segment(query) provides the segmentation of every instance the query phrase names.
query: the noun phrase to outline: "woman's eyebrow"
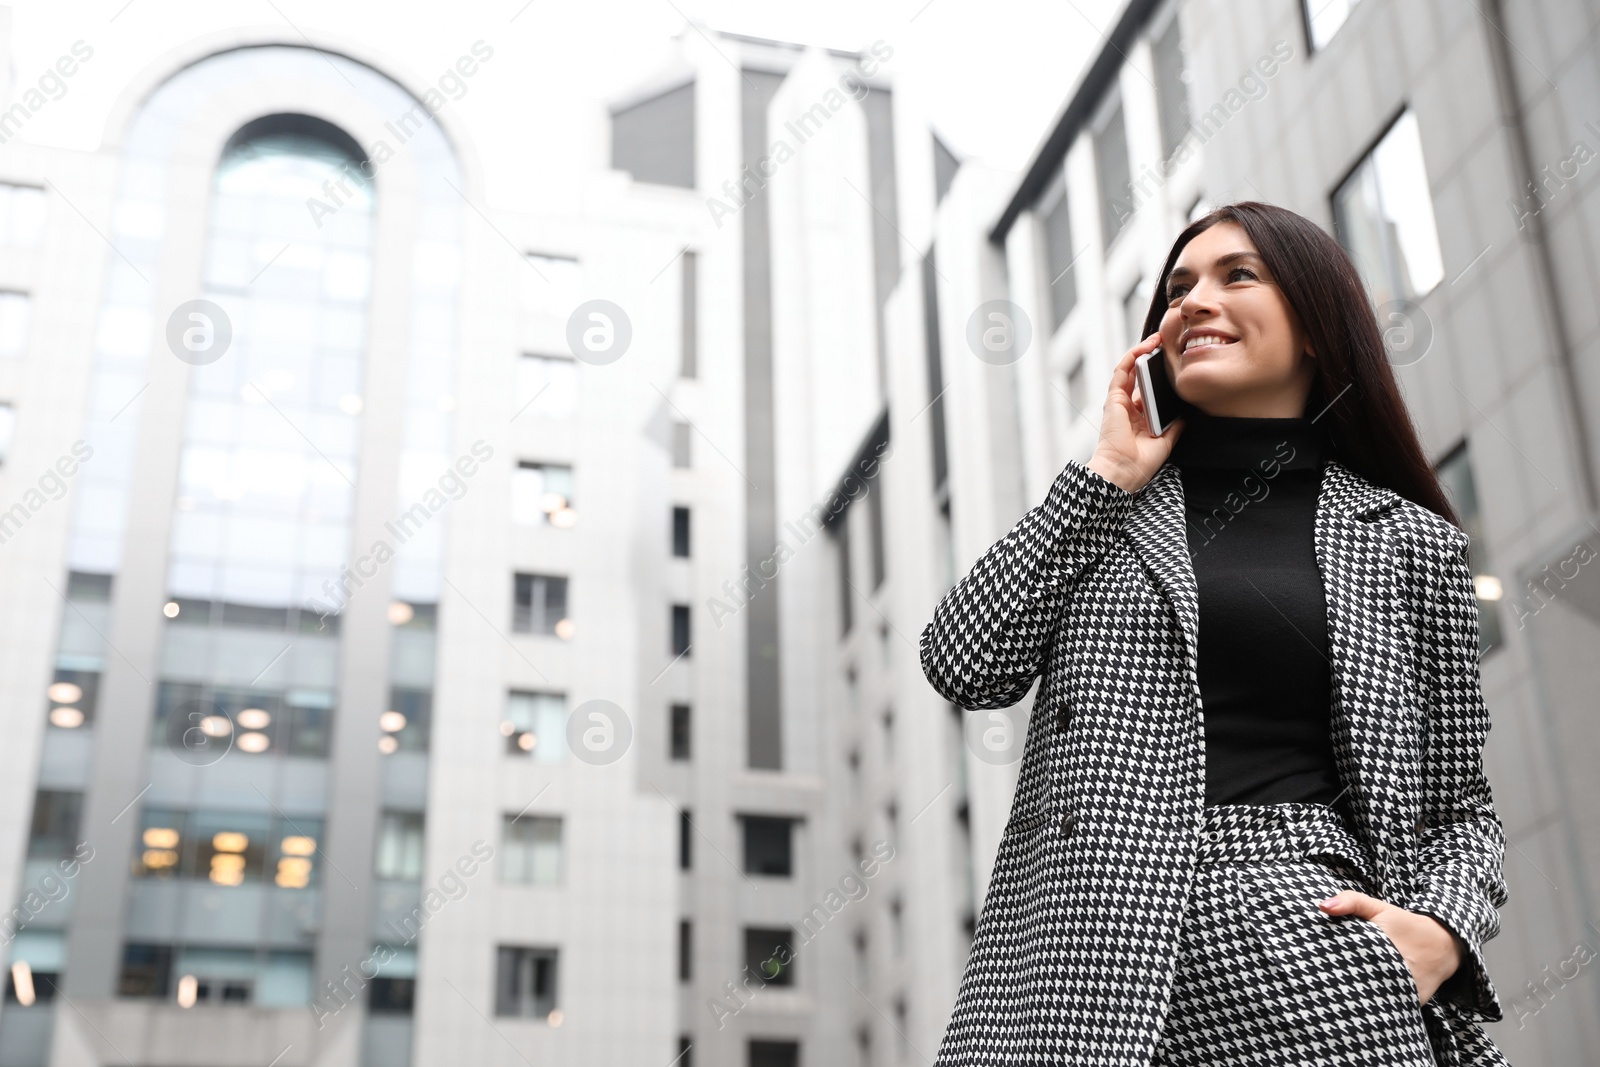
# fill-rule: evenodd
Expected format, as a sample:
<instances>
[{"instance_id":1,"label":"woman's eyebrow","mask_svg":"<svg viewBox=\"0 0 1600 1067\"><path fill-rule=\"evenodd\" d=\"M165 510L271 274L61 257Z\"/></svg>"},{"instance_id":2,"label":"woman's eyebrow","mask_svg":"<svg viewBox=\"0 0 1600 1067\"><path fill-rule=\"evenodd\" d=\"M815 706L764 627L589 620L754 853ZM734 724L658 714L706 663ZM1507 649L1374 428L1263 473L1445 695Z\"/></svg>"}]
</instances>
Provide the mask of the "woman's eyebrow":
<instances>
[{"instance_id":1,"label":"woman's eyebrow","mask_svg":"<svg viewBox=\"0 0 1600 1067\"><path fill-rule=\"evenodd\" d=\"M1258 254L1248 251L1235 251L1218 257L1213 265L1220 267L1244 260L1249 260L1261 262L1261 258ZM1195 274L1191 268L1184 266L1175 266L1168 275L1169 279L1180 277L1191 277Z\"/></svg>"}]
</instances>

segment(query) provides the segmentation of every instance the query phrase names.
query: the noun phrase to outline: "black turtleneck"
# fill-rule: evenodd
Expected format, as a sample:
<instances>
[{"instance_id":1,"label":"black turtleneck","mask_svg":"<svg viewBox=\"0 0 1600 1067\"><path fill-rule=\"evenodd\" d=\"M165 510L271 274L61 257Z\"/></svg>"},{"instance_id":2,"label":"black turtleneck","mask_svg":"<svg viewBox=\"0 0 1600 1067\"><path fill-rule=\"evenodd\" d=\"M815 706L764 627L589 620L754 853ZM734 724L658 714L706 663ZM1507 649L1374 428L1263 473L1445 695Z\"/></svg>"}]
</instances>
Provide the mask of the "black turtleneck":
<instances>
[{"instance_id":1,"label":"black turtleneck","mask_svg":"<svg viewBox=\"0 0 1600 1067\"><path fill-rule=\"evenodd\" d=\"M1330 735L1331 684L1325 595L1313 548L1315 506L1324 465L1332 446L1310 418L1212 416L1195 409L1185 412L1185 423L1169 460L1181 470L1187 539L1199 592L1198 676L1205 724L1206 804L1332 803L1341 791Z\"/></svg>"}]
</instances>

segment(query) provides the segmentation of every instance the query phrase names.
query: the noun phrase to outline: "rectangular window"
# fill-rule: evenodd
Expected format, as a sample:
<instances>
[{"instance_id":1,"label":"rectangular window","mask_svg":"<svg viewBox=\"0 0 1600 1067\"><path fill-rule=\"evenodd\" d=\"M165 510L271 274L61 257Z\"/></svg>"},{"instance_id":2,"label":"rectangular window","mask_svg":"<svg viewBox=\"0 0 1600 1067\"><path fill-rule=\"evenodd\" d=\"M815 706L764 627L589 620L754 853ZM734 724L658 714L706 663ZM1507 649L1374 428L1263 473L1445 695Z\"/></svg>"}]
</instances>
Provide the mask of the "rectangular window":
<instances>
[{"instance_id":1,"label":"rectangular window","mask_svg":"<svg viewBox=\"0 0 1600 1067\"><path fill-rule=\"evenodd\" d=\"M675 657L687 654L691 648L690 611L688 605L671 605L671 654Z\"/></svg>"},{"instance_id":2,"label":"rectangular window","mask_svg":"<svg viewBox=\"0 0 1600 1067\"><path fill-rule=\"evenodd\" d=\"M127 943L124 947L117 994L122 997L163 998L169 996L173 949L170 945Z\"/></svg>"},{"instance_id":3,"label":"rectangular window","mask_svg":"<svg viewBox=\"0 0 1600 1067\"><path fill-rule=\"evenodd\" d=\"M520 525L549 525L566 529L576 524L576 516L573 489L573 474L571 466L522 461L513 473L511 497L512 521Z\"/></svg>"},{"instance_id":4,"label":"rectangular window","mask_svg":"<svg viewBox=\"0 0 1600 1067\"><path fill-rule=\"evenodd\" d=\"M368 1011L373 1014L410 1016L414 1010L416 975L416 947L401 945L389 945L384 952L374 951L371 965L377 973L370 981L368 989Z\"/></svg>"},{"instance_id":5,"label":"rectangular window","mask_svg":"<svg viewBox=\"0 0 1600 1067\"><path fill-rule=\"evenodd\" d=\"M697 252L685 251L682 256L681 307L682 332L681 343L681 362L680 373L682 377L691 379L697 376L698 325L697 318Z\"/></svg>"},{"instance_id":6,"label":"rectangular window","mask_svg":"<svg viewBox=\"0 0 1600 1067\"><path fill-rule=\"evenodd\" d=\"M517 418L526 414L558 418L568 417L576 412L578 404L578 389L576 361L569 357L539 355L524 353L518 361L517 388Z\"/></svg>"},{"instance_id":7,"label":"rectangular window","mask_svg":"<svg viewBox=\"0 0 1600 1067\"><path fill-rule=\"evenodd\" d=\"M779 877L791 877L793 873L792 841L794 820L786 817L744 815L740 817L743 837L743 865L745 873Z\"/></svg>"},{"instance_id":8,"label":"rectangular window","mask_svg":"<svg viewBox=\"0 0 1600 1067\"><path fill-rule=\"evenodd\" d=\"M686 422L672 422L672 464L674 468L685 469L692 467L691 456L691 426Z\"/></svg>"},{"instance_id":9,"label":"rectangular window","mask_svg":"<svg viewBox=\"0 0 1600 1067\"><path fill-rule=\"evenodd\" d=\"M921 265L923 306L924 350L932 456L933 480L936 491L945 486L948 472L948 449L944 404L945 385L943 379L942 354L942 333L935 245L930 245Z\"/></svg>"},{"instance_id":10,"label":"rectangular window","mask_svg":"<svg viewBox=\"0 0 1600 1067\"><path fill-rule=\"evenodd\" d=\"M690 812L687 808L680 810L679 829L679 866L681 870L690 870L692 863L692 821Z\"/></svg>"},{"instance_id":11,"label":"rectangular window","mask_svg":"<svg viewBox=\"0 0 1600 1067\"><path fill-rule=\"evenodd\" d=\"M1189 73L1186 68L1177 12L1174 8L1166 26L1151 41L1156 87L1158 120L1162 141L1162 160L1170 160L1184 140L1190 123L1188 93Z\"/></svg>"},{"instance_id":12,"label":"rectangular window","mask_svg":"<svg viewBox=\"0 0 1600 1067\"><path fill-rule=\"evenodd\" d=\"M692 189L695 184L695 83L690 81L627 106L611 114L611 167L628 172L636 181Z\"/></svg>"},{"instance_id":13,"label":"rectangular window","mask_svg":"<svg viewBox=\"0 0 1600 1067\"><path fill-rule=\"evenodd\" d=\"M1468 562L1473 577L1479 615L1479 656L1500 645L1503 638L1498 605L1504 594L1501 580L1491 570L1483 522L1468 443L1464 440L1437 465L1440 482L1456 511L1468 536Z\"/></svg>"},{"instance_id":14,"label":"rectangular window","mask_svg":"<svg viewBox=\"0 0 1600 1067\"><path fill-rule=\"evenodd\" d=\"M26 354L31 311L31 302L29 294L20 292L0 291L0 358L20 358Z\"/></svg>"},{"instance_id":15,"label":"rectangular window","mask_svg":"<svg viewBox=\"0 0 1600 1067\"><path fill-rule=\"evenodd\" d=\"M117 993L123 997L163 999L174 998L182 1008L215 1005L252 1005L264 1007L302 1006L311 1003L311 953L295 951L261 951L254 948L220 947L177 947L165 944L125 943Z\"/></svg>"},{"instance_id":16,"label":"rectangular window","mask_svg":"<svg viewBox=\"0 0 1600 1067\"><path fill-rule=\"evenodd\" d=\"M533 885L554 885L560 883L562 872L562 820L558 817L523 815L505 815L502 823L501 880L510 883Z\"/></svg>"},{"instance_id":17,"label":"rectangular window","mask_svg":"<svg viewBox=\"0 0 1600 1067\"><path fill-rule=\"evenodd\" d=\"M690 526L690 508L674 506L672 510L672 555L677 558L687 558L691 555Z\"/></svg>"},{"instance_id":18,"label":"rectangular window","mask_svg":"<svg viewBox=\"0 0 1600 1067\"><path fill-rule=\"evenodd\" d=\"M46 191L38 187L0 183L0 245L22 248L37 246L41 237L47 209Z\"/></svg>"},{"instance_id":19,"label":"rectangular window","mask_svg":"<svg viewBox=\"0 0 1600 1067\"><path fill-rule=\"evenodd\" d=\"M1131 347L1139 342L1144 336L1144 326L1152 295L1146 291L1145 280L1142 276L1130 287L1123 300L1123 315L1125 326L1125 347Z\"/></svg>"},{"instance_id":20,"label":"rectangular window","mask_svg":"<svg viewBox=\"0 0 1600 1067\"><path fill-rule=\"evenodd\" d=\"M869 533L872 590L880 588L886 573L884 519L880 469L866 480L866 504Z\"/></svg>"},{"instance_id":21,"label":"rectangular window","mask_svg":"<svg viewBox=\"0 0 1600 1067\"><path fill-rule=\"evenodd\" d=\"M539 763L559 763L566 754L566 730L567 712L565 695L558 693L513 691L508 695L507 714L501 725L501 733L506 738L507 752L512 755L530 754Z\"/></svg>"},{"instance_id":22,"label":"rectangular window","mask_svg":"<svg viewBox=\"0 0 1600 1067\"><path fill-rule=\"evenodd\" d=\"M430 731L433 694L431 689L390 687L388 709L380 718L380 726L392 743L380 739L380 750L385 752L398 751L427 752Z\"/></svg>"},{"instance_id":23,"label":"rectangular window","mask_svg":"<svg viewBox=\"0 0 1600 1067\"><path fill-rule=\"evenodd\" d=\"M670 708L670 758L676 761L688 761L691 757L691 706L686 704L673 704Z\"/></svg>"},{"instance_id":24,"label":"rectangular window","mask_svg":"<svg viewBox=\"0 0 1600 1067\"><path fill-rule=\"evenodd\" d=\"M1133 213L1128 144L1122 101L1119 95L1092 131L1102 228L1102 248L1108 250Z\"/></svg>"},{"instance_id":25,"label":"rectangular window","mask_svg":"<svg viewBox=\"0 0 1600 1067\"><path fill-rule=\"evenodd\" d=\"M837 551L839 582L838 593L840 600L840 637L848 636L853 626L853 608L854 592L851 575L851 546L849 534L850 512L847 508L832 527Z\"/></svg>"},{"instance_id":26,"label":"rectangular window","mask_svg":"<svg viewBox=\"0 0 1600 1067\"><path fill-rule=\"evenodd\" d=\"M324 827L320 816L270 816L260 813L211 810L197 812L148 807L142 814L142 828L133 859L133 876L140 878L201 878L217 886L235 886L270 879L275 886L287 889L303 889L317 883L318 857Z\"/></svg>"},{"instance_id":27,"label":"rectangular window","mask_svg":"<svg viewBox=\"0 0 1600 1067\"><path fill-rule=\"evenodd\" d=\"M691 981L692 973L692 922L687 919L680 919L678 933L678 977L681 982Z\"/></svg>"},{"instance_id":28,"label":"rectangular window","mask_svg":"<svg viewBox=\"0 0 1600 1067\"><path fill-rule=\"evenodd\" d=\"M8 461L13 448L15 427L15 414L13 405L9 403L0 403L0 466Z\"/></svg>"},{"instance_id":29,"label":"rectangular window","mask_svg":"<svg viewBox=\"0 0 1600 1067\"><path fill-rule=\"evenodd\" d=\"M83 792L73 791L39 790L35 795L27 853L28 858L57 860L72 857L81 840L79 836L83 802Z\"/></svg>"},{"instance_id":30,"label":"rectangular window","mask_svg":"<svg viewBox=\"0 0 1600 1067\"><path fill-rule=\"evenodd\" d=\"M1432 291L1444 276L1428 176L1415 114L1407 109L1333 193L1333 211L1336 234L1363 274L1376 308L1402 301L1416 301Z\"/></svg>"},{"instance_id":31,"label":"rectangular window","mask_svg":"<svg viewBox=\"0 0 1600 1067\"><path fill-rule=\"evenodd\" d=\"M514 577L514 595L513 632L553 635L564 637L571 626L567 622L568 578L561 576L517 573Z\"/></svg>"},{"instance_id":32,"label":"rectangular window","mask_svg":"<svg viewBox=\"0 0 1600 1067\"><path fill-rule=\"evenodd\" d=\"M424 851L424 814L419 812L384 811L380 817L376 852L375 873L379 879L399 881L420 881L423 869Z\"/></svg>"},{"instance_id":33,"label":"rectangular window","mask_svg":"<svg viewBox=\"0 0 1600 1067\"><path fill-rule=\"evenodd\" d=\"M794 973L793 931L789 928L751 928L744 929L745 962L748 973L757 976L767 984L783 987L791 987L795 984Z\"/></svg>"},{"instance_id":34,"label":"rectangular window","mask_svg":"<svg viewBox=\"0 0 1600 1067\"><path fill-rule=\"evenodd\" d=\"M1308 43L1313 51L1324 48L1346 21L1359 0L1302 0L1302 13L1306 21Z\"/></svg>"},{"instance_id":35,"label":"rectangular window","mask_svg":"<svg viewBox=\"0 0 1600 1067\"><path fill-rule=\"evenodd\" d=\"M1046 190L1041 196L1036 214L1042 229L1044 259L1051 317L1052 331L1059 328L1077 302L1076 276L1072 269L1076 259L1074 250L1064 169L1058 166Z\"/></svg>"},{"instance_id":36,"label":"rectangular window","mask_svg":"<svg viewBox=\"0 0 1600 1067\"><path fill-rule=\"evenodd\" d=\"M748 1045L748 1067L799 1067L800 1062L798 1042L751 1039Z\"/></svg>"},{"instance_id":37,"label":"rectangular window","mask_svg":"<svg viewBox=\"0 0 1600 1067\"><path fill-rule=\"evenodd\" d=\"M558 951L553 948L498 946L495 1015L530 1018L546 1018L558 1005L557 979Z\"/></svg>"},{"instance_id":38,"label":"rectangular window","mask_svg":"<svg viewBox=\"0 0 1600 1067\"><path fill-rule=\"evenodd\" d=\"M559 320L564 323L580 303L583 277L580 262L574 257L529 252L525 254L525 264L518 274L520 285L520 302L525 311L534 317Z\"/></svg>"}]
</instances>

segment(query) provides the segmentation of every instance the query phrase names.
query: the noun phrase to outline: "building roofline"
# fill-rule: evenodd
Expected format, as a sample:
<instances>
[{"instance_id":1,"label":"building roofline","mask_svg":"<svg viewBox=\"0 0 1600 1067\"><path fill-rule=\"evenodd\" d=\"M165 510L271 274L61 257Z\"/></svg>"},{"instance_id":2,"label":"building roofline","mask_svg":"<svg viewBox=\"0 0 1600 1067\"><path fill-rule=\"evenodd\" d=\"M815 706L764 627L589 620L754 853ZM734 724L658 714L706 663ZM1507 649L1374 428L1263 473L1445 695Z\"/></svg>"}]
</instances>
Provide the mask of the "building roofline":
<instances>
[{"instance_id":1,"label":"building roofline","mask_svg":"<svg viewBox=\"0 0 1600 1067\"><path fill-rule=\"evenodd\" d=\"M989 233L989 241L1002 245L1012 225L1042 191L1073 141L1098 106L1108 85L1112 83L1127 60L1126 52L1135 37L1145 26L1163 0L1129 0L1110 35L1065 102L1049 132L1034 151L1024 175L1003 211Z\"/></svg>"}]
</instances>

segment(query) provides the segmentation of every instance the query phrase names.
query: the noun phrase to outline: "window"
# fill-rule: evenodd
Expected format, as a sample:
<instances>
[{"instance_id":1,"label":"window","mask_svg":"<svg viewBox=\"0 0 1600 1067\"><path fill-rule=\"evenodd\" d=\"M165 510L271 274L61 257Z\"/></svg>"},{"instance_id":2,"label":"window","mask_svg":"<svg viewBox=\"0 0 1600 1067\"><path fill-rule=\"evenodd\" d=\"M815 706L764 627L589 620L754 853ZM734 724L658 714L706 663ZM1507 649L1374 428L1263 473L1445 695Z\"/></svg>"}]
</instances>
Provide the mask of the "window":
<instances>
[{"instance_id":1,"label":"window","mask_svg":"<svg viewBox=\"0 0 1600 1067\"><path fill-rule=\"evenodd\" d=\"M1366 278L1375 305L1379 308L1396 301L1417 300L1431 292L1444 275L1430 190L1416 118L1409 109L1402 114L1333 194L1335 232Z\"/></svg>"},{"instance_id":2,"label":"window","mask_svg":"<svg viewBox=\"0 0 1600 1067\"><path fill-rule=\"evenodd\" d=\"M692 189L695 185L695 83L691 81L614 112L611 116L611 167L629 172L637 181Z\"/></svg>"},{"instance_id":3,"label":"window","mask_svg":"<svg viewBox=\"0 0 1600 1067\"><path fill-rule=\"evenodd\" d=\"M576 362L572 358L529 354L524 353L519 360L516 403L518 417L525 413L560 418L571 416L577 410L577 375Z\"/></svg>"},{"instance_id":4,"label":"window","mask_svg":"<svg viewBox=\"0 0 1600 1067\"><path fill-rule=\"evenodd\" d=\"M679 826L679 866L681 870L690 870L692 863L692 819L688 809L681 809L680 813Z\"/></svg>"},{"instance_id":5,"label":"window","mask_svg":"<svg viewBox=\"0 0 1600 1067\"><path fill-rule=\"evenodd\" d=\"M674 506L672 510L672 553L675 558L688 558L691 554L691 545L690 508Z\"/></svg>"},{"instance_id":6,"label":"window","mask_svg":"<svg viewBox=\"0 0 1600 1067\"><path fill-rule=\"evenodd\" d=\"M74 791L38 790L35 795L27 853L28 859L46 859L55 860L72 857L81 840L79 836L83 804L83 793Z\"/></svg>"},{"instance_id":7,"label":"window","mask_svg":"<svg viewBox=\"0 0 1600 1067\"><path fill-rule=\"evenodd\" d=\"M319 871L317 861L324 827L321 817L211 810L195 811L145 808L133 863L134 877L159 879L182 878L204 879L215 886L235 886L270 881L281 889L304 889L317 883Z\"/></svg>"},{"instance_id":8,"label":"window","mask_svg":"<svg viewBox=\"0 0 1600 1067\"><path fill-rule=\"evenodd\" d=\"M379 741L380 750L387 754L396 751L426 751L428 746L433 698L432 689L390 688L388 708L378 719L384 734Z\"/></svg>"},{"instance_id":9,"label":"window","mask_svg":"<svg viewBox=\"0 0 1600 1067\"><path fill-rule=\"evenodd\" d=\"M1076 304L1076 275L1070 270L1075 260L1064 171L1059 165L1040 201L1040 210L1036 213L1041 222L1046 277L1053 330L1058 328Z\"/></svg>"},{"instance_id":10,"label":"window","mask_svg":"<svg viewBox=\"0 0 1600 1067\"><path fill-rule=\"evenodd\" d=\"M745 815L741 818L743 838L743 864L745 873L789 878L793 872L792 841L793 818Z\"/></svg>"},{"instance_id":11,"label":"window","mask_svg":"<svg viewBox=\"0 0 1600 1067\"><path fill-rule=\"evenodd\" d=\"M689 1035L685 1034L679 1037L679 1051L678 1058L668 1067L693 1067L692 1054L692 1040Z\"/></svg>"},{"instance_id":12,"label":"window","mask_svg":"<svg viewBox=\"0 0 1600 1067\"><path fill-rule=\"evenodd\" d=\"M1093 129L1093 144L1099 196L1103 249L1108 249L1133 213L1128 144L1122 102L1119 95Z\"/></svg>"},{"instance_id":13,"label":"window","mask_svg":"<svg viewBox=\"0 0 1600 1067\"><path fill-rule=\"evenodd\" d=\"M885 817L886 836L890 847L899 848L898 831L898 809L897 802L892 798L885 803L884 809Z\"/></svg>"},{"instance_id":14,"label":"window","mask_svg":"<svg viewBox=\"0 0 1600 1067\"><path fill-rule=\"evenodd\" d=\"M26 355L29 325L31 318L31 302L28 294L19 292L0 292L0 358L19 358Z\"/></svg>"},{"instance_id":15,"label":"window","mask_svg":"<svg viewBox=\"0 0 1600 1067\"><path fill-rule=\"evenodd\" d=\"M865 985L869 979L869 969L870 959L868 949L868 935L864 930L858 929L854 935L852 943L856 984Z\"/></svg>"},{"instance_id":16,"label":"window","mask_svg":"<svg viewBox=\"0 0 1600 1067\"><path fill-rule=\"evenodd\" d=\"M522 461L513 475L511 498L513 522L522 525L546 525L569 528L576 524L577 517L574 505L572 468L568 466Z\"/></svg>"},{"instance_id":17,"label":"window","mask_svg":"<svg viewBox=\"0 0 1600 1067\"><path fill-rule=\"evenodd\" d=\"M850 510L846 509L832 526L837 551L839 582L841 637L848 636L853 626L853 602L854 594L851 576Z\"/></svg>"},{"instance_id":18,"label":"window","mask_svg":"<svg viewBox=\"0 0 1600 1067\"><path fill-rule=\"evenodd\" d=\"M681 305L682 326L680 376L691 379L697 376L698 322L697 317L697 254L693 251L685 251L682 256Z\"/></svg>"},{"instance_id":19,"label":"window","mask_svg":"<svg viewBox=\"0 0 1600 1067\"><path fill-rule=\"evenodd\" d=\"M194 756L198 763L236 752L248 755L283 753L308 756L325 756L329 745L329 725L335 693L320 689L246 689L164 680L158 684L156 713L153 724L155 742ZM177 616L167 620L167 627L207 625L211 605L193 601L172 601L180 607ZM226 647L245 646L245 627L225 624L209 626L216 644ZM308 643L336 642L336 638L301 638Z\"/></svg>"},{"instance_id":20,"label":"window","mask_svg":"<svg viewBox=\"0 0 1600 1067\"><path fill-rule=\"evenodd\" d=\"M0 183L0 245L15 247L33 247L39 243L46 215L47 204L45 190L37 187Z\"/></svg>"},{"instance_id":21,"label":"window","mask_svg":"<svg viewBox=\"0 0 1600 1067\"><path fill-rule=\"evenodd\" d=\"M691 427L687 422L675 421L672 425L672 464L674 468L686 469L692 467L691 456Z\"/></svg>"},{"instance_id":22,"label":"window","mask_svg":"<svg viewBox=\"0 0 1600 1067\"><path fill-rule=\"evenodd\" d=\"M561 762L566 753L566 697L560 693L512 691L508 697L506 719L501 722L501 733L506 738L507 752L512 755L530 754L535 761L543 763Z\"/></svg>"},{"instance_id":23,"label":"window","mask_svg":"<svg viewBox=\"0 0 1600 1067\"><path fill-rule=\"evenodd\" d=\"M160 999L173 997L180 1007L230 1004L281 1007L305 1005L311 1002L311 953L294 951L261 951L250 948L214 947L189 947L133 942L125 944L118 989L119 996Z\"/></svg>"},{"instance_id":24,"label":"window","mask_svg":"<svg viewBox=\"0 0 1600 1067\"><path fill-rule=\"evenodd\" d=\"M933 480L936 492L946 487L948 471L948 446L943 399L945 390L942 361L942 333L935 245L930 245L921 265L921 283L924 338L924 352L931 446Z\"/></svg>"},{"instance_id":25,"label":"window","mask_svg":"<svg viewBox=\"0 0 1600 1067\"><path fill-rule=\"evenodd\" d=\"M896 957L902 956L904 952L904 935L903 906L900 899L897 895L891 900L889 908L893 952Z\"/></svg>"},{"instance_id":26,"label":"window","mask_svg":"<svg viewBox=\"0 0 1600 1067\"><path fill-rule=\"evenodd\" d=\"M13 405L9 403L0 403L0 465L4 464L9 458L13 447L15 427L15 414Z\"/></svg>"},{"instance_id":27,"label":"window","mask_svg":"<svg viewBox=\"0 0 1600 1067\"><path fill-rule=\"evenodd\" d=\"M22 929L11 934L9 949L11 961L5 992L5 1002L26 1006L53 1001L64 968L65 948L65 933L60 930Z\"/></svg>"},{"instance_id":28,"label":"window","mask_svg":"<svg viewBox=\"0 0 1600 1067\"><path fill-rule=\"evenodd\" d=\"M748 1067L799 1067L799 1046L797 1042L789 1041L778 1041L751 1039L748 1046Z\"/></svg>"},{"instance_id":29,"label":"window","mask_svg":"<svg viewBox=\"0 0 1600 1067\"><path fill-rule=\"evenodd\" d=\"M376 853L375 874L380 879L398 881L421 881L424 857L424 815L420 812L384 811L380 818Z\"/></svg>"},{"instance_id":30,"label":"window","mask_svg":"<svg viewBox=\"0 0 1600 1067\"><path fill-rule=\"evenodd\" d=\"M559 320L563 325L581 301L582 269L577 258L529 252L525 256L525 265L518 273L521 306L533 317Z\"/></svg>"},{"instance_id":31,"label":"window","mask_svg":"<svg viewBox=\"0 0 1600 1067\"><path fill-rule=\"evenodd\" d=\"M1501 644L1503 638L1498 605L1503 596L1502 582L1491 571L1484 531L1484 526L1468 444L1464 440L1439 463L1438 472L1441 483L1457 512L1469 537L1468 554L1479 610L1479 656Z\"/></svg>"},{"instance_id":32,"label":"window","mask_svg":"<svg viewBox=\"0 0 1600 1067\"><path fill-rule=\"evenodd\" d=\"M881 587L885 574L885 541L881 473L881 469L866 480L866 507L869 536L872 590L876 591Z\"/></svg>"},{"instance_id":33,"label":"window","mask_svg":"<svg viewBox=\"0 0 1600 1067\"><path fill-rule=\"evenodd\" d=\"M894 758L894 715L892 710L885 710L881 718L882 726L883 751L885 764L892 763Z\"/></svg>"},{"instance_id":34,"label":"window","mask_svg":"<svg viewBox=\"0 0 1600 1067\"><path fill-rule=\"evenodd\" d=\"M514 596L513 631L521 633L547 634L565 638L571 637L572 623L567 614L568 581L567 577L519 573L514 576Z\"/></svg>"},{"instance_id":35,"label":"window","mask_svg":"<svg viewBox=\"0 0 1600 1067\"><path fill-rule=\"evenodd\" d=\"M688 761L691 757L691 707L686 704L672 704L670 708L670 758L676 761Z\"/></svg>"},{"instance_id":36,"label":"window","mask_svg":"<svg viewBox=\"0 0 1600 1067\"><path fill-rule=\"evenodd\" d=\"M562 821L559 817L518 815L507 815L503 818L501 877L504 882L533 885L555 885L562 880Z\"/></svg>"},{"instance_id":37,"label":"window","mask_svg":"<svg viewBox=\"0 0 1600 1067\"><path fill-rule=\"evenodd\" d=\"M746 928L744 932L745 963L749 974L758 976L767 984L783 987L794 986L794 954L792 942L793 934L790 928Z\"/></svg>"},{"instance_id":38,"label":"window","mask_svg":"<svg viewBox=\"0 0 1600 1067\"><path fill-rule=\"evenodd\" d=\"M681 982L689 982L692 977L692 922L687 919L680 919L678 926L678 977Z\"/></svg>"},{"instance_id":39,"label":"window","mask_svg":"<svg viewBox=\"0 0 1600 1067\"><path fill-rule=\"evenodd\" d=\"M395 945L386 947L387 951L374 952L371 965L377 972L368 985L368 1009L370 1013L382 1015L412 1015L414 1008L417 959L415 947Z\"/></svg>"},{"instance_id":40,"label":"window","mask_svg":"<svg viewBox=\"0 0 1600 1067\"><path fill-rule=\"evenodd\" d=\"M691 646L690 613L688 605L671 605L671 653L674 657L685 655L689 652Z\"/></svg>"},{"instance_id":41,"label":"window","mask_svg":"<svg viewBox=\"0 0 1600 1067\"><path fill-rule=\"evenodd\" d=\"M557 1008L558 953L556 949L544 948L500 946L497 951L496 1015L531 1018L547 1017Z\"/></svg>"},{"instance_id":42,"label":"window","mask_svg":"<svg viewBox=\"0 0 1600 1067\"><path fill-rule=\"evenodd\" d=\"M1302 11L1306 22L1308 43L1314 52L1325 47L1346 21L1358 0L1302 0Z\"/></svg>"},{"instance_id":43,"label":"window","mask_svg":"<svg viewBox=\"0 0 1600 1067\"><path fill-rule=\"evenodd\" d=\"M1190 122L1188 94L1190 75L1185 66L1185 58L1181 40L1179 19L1175 8L1166 25L1152 40L1152 55L1156 84L1158 120L1162 139L1162 161L1170 160L1186 136Z\"/></svg>"}]
</instances>

